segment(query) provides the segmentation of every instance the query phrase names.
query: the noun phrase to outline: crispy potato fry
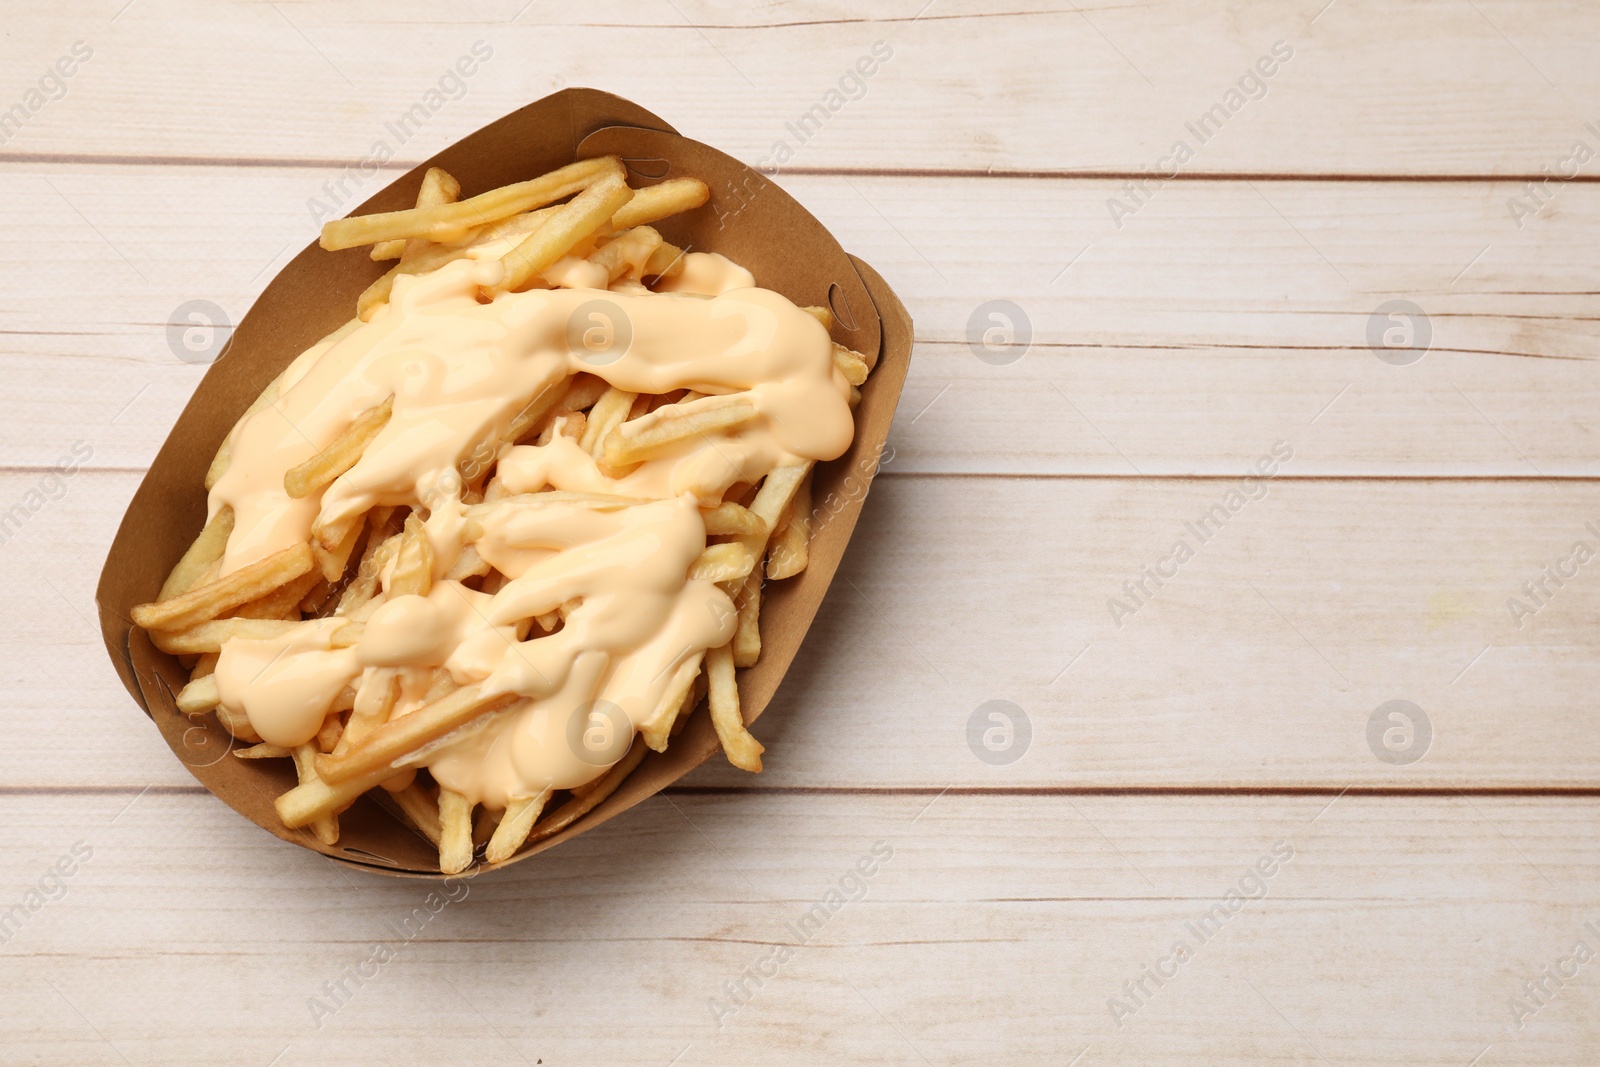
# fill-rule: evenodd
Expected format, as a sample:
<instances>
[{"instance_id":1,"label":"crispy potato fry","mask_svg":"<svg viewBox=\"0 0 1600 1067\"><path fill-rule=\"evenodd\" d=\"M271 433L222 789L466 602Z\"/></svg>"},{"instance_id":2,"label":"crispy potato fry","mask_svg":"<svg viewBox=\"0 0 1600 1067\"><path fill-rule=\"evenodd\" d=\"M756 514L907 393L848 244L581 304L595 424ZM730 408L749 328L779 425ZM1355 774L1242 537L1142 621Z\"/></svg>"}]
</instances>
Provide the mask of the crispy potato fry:
<instances>
[{"instance_id":1,"label":"crispy potato fry","mask_svg":"<svg viewBox=\"0 0 1600 1067\"><path fill-rule=\"evenodd\" d=\"M709 545L691 567L690 578L716 583L741 581L754 570L755 558L740 541Z\"/></svg>"},{"instance_id":2,"label":"crispy potato fry","mask_svg":"<svg viewBox=\"0 0 1600 1067\"><path fill-rule=\"evenodd\" d=\"M813 316L827 330L831 331L834 324L834 316L829 308L818 306L807 306L800 309Z\"/></svg>"},{"instance_id":3,"label":"crispy potato fry","mask_svg":"<svg viewBox=\"0 0 1600 1067\"><path fill-rule=\"evenodd\" d=\"M730 501L725 501L714 508L702 508L701 513L708 536L717 536L763 534L767 532L765 523L752 512L738 504Z\"/></svg>"},{"instance_id":4,"label":"crispy potato fry","mask_svg":"<svg viewBox=\"0 0 1600 1067\"><path fill-rule=\"evenodd\" d=\"M617 157L604 157L596 159L582 160L531 180L501 187L455 203L334 220L324 225L320 241L322 248L332 251L394 239L418 237L434 241L458 239L465 230L547 205L588 188L607 177L622 182L625 171Z\"/></svg>"},{"instance_id":5,"label":"crispy potato fry","mask_svg":"<svg viewBox=\"0 0 1600 1067\"><path fill-rule=\"evenodd\" d=\"M372 283L357 299L357 322L370 321L377 309L388 302L399 276L429 273L451 262L470 257L474 248L485 243L512 237L522 237L535 231L558 210L551 208L514 216L471 234L467 240L457 244L441 245L424 242L425 247L414 255L406 254L398 264Z\"/></svg>"},{"instance_id":6,"label":"crispy potato fry","mask_svg":"<svg viewBox=\"0 0 1600 1067\"><path fill-rule=\"evenodd\" d=\"M650 749L657 751L665 751L674 726L679 718L691 709L690 699L695 689L696 680L700 676L703 653L695 655L679 668L655 713L640 726L640 735Z\"/></svg>"},{"instance_id":7,"label":"crispy potato fry","mask_svg":"<svg viewBox=\"0 0 1600 1067\"><path fill-rule=\"evenodd\" d=\"M488 842L486 849L486 862L497 863L510 858L523 846L551 794L548 790L537 795L512 798Z\"/></svg>"},{"instance_id":8,"label":"crispy potato fry","mask_svg":"<svg viewBox=\"0 0 1600 1067\"><path fill-rule=\"evenodd\" d=\"M690 402L662 407L646 415L608 430L603 441L603 459L615 469L654 457L685 439L732 430L759 418L759 412L750 396L744 392L708 397Z\"/></svg>"},{"instance_id":9,"label":"crispy potato fry","mask_svg":"<svg viewBox=\"0 0 1600 1067\"><path fill-rule=\"evenodd\" d=\"M399 697L401 688L399 672L392 668L375 668L365 674L355 694L352 713L337 744L331 751L341 757L388 720Z\"/></svg>"},{"instance_id":10,"label":"crispy potato fry","mask_svg":"<svg viewBox=\"0 0 1600 1067\"><path fill-rule=\"evenodd\" d=\"M261 743L262 739L244 714L230 712L226 707L219 705L214 710L217 720L232 737L248 744Z\"/></svg>"},{"instance_id":11,"label":"crispy potato fry","mask_svg":"<svg viewBox=\"0 0 1600 1067\"><path fill-rule=\"evenodd\" d=\"M504 276L491 290L491 295L519 290L533 280L535 276L568 253L603 226L607 225L612 215L630 201L634 194L620 174L608 174L591 184L549 218L542 226L503 257Z\"/></svg>"},{"instance_id":12,"label":"crispy potato fry","mask_svg":"<svg viewBox=\"0 0 1600 1067\"><path fill-rule=\"evenodd\" d=\"M644 225L704 205L709 198L709 188L704 182L694 178L676 178L638 190L632 199L612 216L611 226L618 231Z\"/></svg>"},{"instance_id":13,"label":"crispy potato fry","mask_svg":"<svg viewBox=\"0 0 1600 1067\"><path fill-rule=\"evenodd\" d=\"M299 785L278 797L274 804L281 820L291 829L305 826L322 815L335 813L352 803L369 789L376 787L396 773L392 768L384 767L367 775L331 785L320 777L302 781Z\"/></svg>"},{"instance_id":14,"label":"crispy potato fry","mask_svg":"<svg viewBox=\"0 0 1600 1067\"><path fill-rule=\"evenodd\" d=\"M272 619L300 622L299 604L311 587L322 579L319 573L314 570L291 581L271 592L238 608L233 617L249 619ZM313 546L313 552L318 553L317 547Z\"/></svg>"},{"instance_id":15,"label":"crispy potato fry","mask_svg":"<svg viewBox=\"0 0 1600 1067\"><path fill-rule=\"evenodd\" d=\"M419 784L414 781L403 789L388 793L389 797L419 832L436 847L440 845L442 833L438 801Z\"/></svg>"},{"instance_id":16,"label":"crispy potato fry","mask_svg":"<svg viewBox=\"0 0 1600 1067\"><path fill-rule=\"evenodd\" d=\"M639 226L620 233L599 247L588 257L590 262L606 270L609 278L613 282L623 277L640 278L651 257L663 242L661 235L650 226Z\"/></svg>"},{"instance_id":17,"label":"crispy potato fry","mask_svg":"<svg viewBox=\"0 0 1600 1067\"><path fill-rule=\"evenodd\" d=\"M475 849L486 845L504 815L503 811L480 806L476 811L473 821L471 840Z\"/></svg>"},{"instance_id":18,"label":"crispy potato fry","mask_svg":"<svg viewBox=\"0 0 1600 1067\"><path fill-rule=\"evenodd\" d=\"M442 168L430 167L425 174L420 186L415 204L416 208L426 208L454 202L459 198L460 190L459 182ZM371 258L378 261L402 258L408 253L417 254L429 243L420 237L407 240L384 241L374 245L370 254Z\"/></svg>"},{"instance_id":19,"label":"crispy potato fry","mask_svg":"<svg viewBox=\"0 0 1600 1067\"><path fill-rule=\"evenodd\" d=\"M569 378L569 387L561 402L556 409L557 413L576 411L584 411L592 407L611 388L604 379L592 374L582 373Z\"/></svg>"},{"instance_id":20,"label":"crispy potato fry","mask_svg":"<svg viewBox=\"0 0 1600 1067\"><path fill-rule=\"evenodd\" d=\"M165 601L135 606L131 612L134 623L148 630L175 631L189 628L257 598L310 571L315 561L309 546L302 543L241 568L207 585L196 587Z\"/></svg>"},{"instance_id":21,"label":"crispy potato fry","mask_svg":"<svg viewBox=\"0 0 1600 1067\"><path fill-rule=\"evenodd\" d=\"M441 838L439 844L440 868L443 874L458 874L471 866L473 857L472 824L471 814L473 805L462 795L447 789L441 789L439 795L439 814L441 826Z\"/></svg>"},{"instance_id":22,"label":"crispy potato fry","mask_svg":"<svg viewBox=\"0 0 1600 1067\"><path fill-rule=\"evenodd\" d=\"M775 529L801 484L809 474L813 466L811 461L799 464L776 468L767 476L748 507L767 523L768 529Z\"/></svg>"},{"instance_id":23,"label":"crispy potato fry","mask_svg":"<svg viewBox=\"0 0 1600 1067\"><path fill-rule=\"evenodd\" d=\"M157 598L158 602L166 601L193 588L208 569L222 557L234 525L234 514L231 506L224 505L209 521L169 574Z\"/></svg>"},{"instance_id":24,"label":"crispy potato fry","mask_svg":"<svg viewBox=\"0 0 1600 1067\"><path fill-rule=\"evenodd\" d=\"M811 477L809 472L801 481L795 492L782 525L770 541L766 571L769 578L778 579L786 578L802 572L808 564L808 548L812 522Z\"/></svg>"},{"instance_id":25,"label":"crispy potato fry","mask_svg":"<svg viewBox=\"0 0 1600 1067\"><path fill-rule=\"evenodd\" d=\"M585 795L574 799L561 806L542 823L536 823L527 840L539 840L553 835L561 831L598 805L615 790L643 759L649 748L637 737L628 751L620 761L592 784Z\"/></svg>"},{"instance_id":26,"label":"crispy potato fry","mask_svg":"<svg viewBox=\"0 0 1600 1067\"><path fill-rule=\"evenodd\" d=\"M390 598L411 594L427 596L432 586L433 550L421 518L414 512L407 517L402 538L395 557L395 563L387 588Z\"/></svg>"},{"instance_id":27,"label":"crispy potato fry","mask_svg":"<svg viewBox=\"0 0 1600 1067\"><path fill-rule=\"evenodd\" d=\"M213 673L190 681L180 692L176 700L177 710L182 714L191 716L209 712L220 703L217 681Z\"/></svg>"},{"instance_id":28,"label":"crispy potato fry","mask_svg":"<svg viewBox=\"0 0 1600 1067\"><path fill-rule=\"evenodd\" d=\"M651 255L645 266L643 273L646 277L653 276L663 278L677 277L681 274L685 264L686 251L664 241Z\"/></svg>"},{"instance_id":29,"label":"crispy potato fry","mask_svg":"<svg viewBox=\"0 0 1600 1067\"><path fill-rule=\"evenodd\" d=\"M762 582L761 568L754 568L738 591L735 598L738 615L736 632L732 644L735 667L752 667L759 660L761 645L759 622Z\"/></svg>"},{"instance_id":30,"label":"crispy potato fry","mask_svg":"<svg viewBox=\"0 0 1600 1067\"><path fill-rule=\"evenodd\" d=\"M616 388L608 388L604 394L597 400L587 415L584 432L579 441L580 447L598 460L604 456L604 441L614 429L624 424L637 394Z\"/></svg>"},{"instance_id":31,"label":"crispy potato fry","mask_svg":"<svg viewBox=\"0 0 1600 1067\"><path fill-rule=\"evenodd\" d=\"M336 711L327 715L322 726L315 739L317 753L328 753L334 751L340 740L344 729L344 722L340 714Z\"/></svg>"},{"instance_id":32,"label":"crispy potato fry","mask_svg":"<svg viewBox=\"0 0 1600 1067\"><path fill-rule=\"evenodd\" d=\"M765 749L747 730L741 714L731 644L709 651L706 655L710 707L713 726L729 762L737 768L758 774L762 768L761 755Z\"/></svg>"},{"instance_id":33,"label":"crispy potato fry","mask_svg":"<svg viewBox=\"0 0 1600 1067\"><path fill-rule=\"evenodd\" d=\"M233 754L236 758L249 759L292 758L292 753L289 749L263 742L246 748L234 750Z\"/></svg>"},{"instance_id":34,"label":"crispy potato fry","mask_svg":"<svg viewBox=\"0 0 1600 1067\"><path fill-rule=\"evenodd\" d=\"M292 752L298 778L301 785L318 782L314 761L317 752L315 744L309 743L293 747ZM309 822L313 833L323 844L331 846L337 842L339 835L339 828L336 814L330 811L320 814Z\"/></svg>"},{"instance_id":35,"label":"crispy potato fry","mask_svg":"<svg viewBox=\"0 0 1600 1067\"><path fill-rule=\"evenodd\" d=\"M324 780L335 785L351 781L374 771L393 773L395 763L425 745L479 717L515 702L516 694L485 695L476 684L461 688L379 727L343 755L325 755L318 758L318 769Z\"/></svg>"},{"instance_id":36,"label":"crispy potato fry","mask_svg":"<svg viewBox=\"0 0 1600 1067\"><path fill-rule=\"evenodd\" d=\"M373 439L381 432L391 418L394 398L391 396L357 416L342 434L319 453L287 472L283 478L286 495L296 499L303 498L331 483L354 466Z\"/></svg>"},{"instance_id":37,"label":"crispy potato fry","mask_svg":"<svg viewBox=\"0 0 1600 1067\"><path fill-rule=\"evenodd\" d=\"M317 571L314 573L330 583L339 580L345 572L349 559L360 540L365 528L365 516L358 516L355 521L349 524L339 542L330 549L313 540L311 547L317 562ZM299 604L297 596L294 603Z\"/></svg>"},{"instance_id":38,"label":"crispy potato fry","mask_svg":"<svg viewBox=\"0 0 1600 1067\"><path fill-rule=\"evenodd\" d=\"M302 624L297 621L229 618L202 623L183 631L151 633L152 642L163 651L175 655L218 653L223 643L232 638L255 640L276 638ZM332 647L349 647L357 643L364 628L364 623L353 621L333 632Z\"/></svg>"},{"instance_id":39,"label":"crispy potato fry","mask_svg":"<svg viewBox=\"0 0 1600 1067\"><path fill-rule=\"evenodd\" d=\"M834 342L832 351L835 366L851 386L859 387L866 381L870 369L864 356Z\"/></svg>"}]
</instances>

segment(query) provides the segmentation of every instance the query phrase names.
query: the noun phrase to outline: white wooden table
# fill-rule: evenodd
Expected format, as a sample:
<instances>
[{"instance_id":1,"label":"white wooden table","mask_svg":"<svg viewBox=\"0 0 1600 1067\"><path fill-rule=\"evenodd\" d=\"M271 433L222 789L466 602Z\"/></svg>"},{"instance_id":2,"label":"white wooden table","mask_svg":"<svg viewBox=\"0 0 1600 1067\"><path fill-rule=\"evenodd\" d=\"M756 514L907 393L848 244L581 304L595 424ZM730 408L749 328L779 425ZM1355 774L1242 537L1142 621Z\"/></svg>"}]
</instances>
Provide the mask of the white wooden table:
<instances>
[{"instance_id":1,"label":"white wooden table","mask_svg":"<svg viewBox=\"0 0 1600 1067\"><path fill-rule=\"evenodd\" d=\"M0 634L0 1062L22 1064L599 1064L898 1063L1594 1065L1600 1047L1600 751L1591 716L1600 670L1600 562L1566 563L1577 540L1599 550L1600 162L1600 116L1599 11L1581 0L1319 0L1169 3L796 0L750 9L715 3L281 3L64 0L5 12L0 110L22 105L0 148L0 516L8 620ZM790 149L778 179L900 291L920 335L892 446L846 563L778 702L758 723L770 768L756 781L714 765L619 820L430 910L426 886L351 873L270 838L204 793L125 696L101 650L91 591L123 506L204 368L175 357L167 327L186 300L213 300L233 320L315 228L307 203L384 141L394 159L347 191L349 203L500 114L568 84L608 88L754 164ZM1276 446L1293 454L1203 542L1188 530ZM392 128L480 40L493 54L401 141ZM880 40L893 54L812 132L793 126ZM969 720L991 700L1021 709L1010 750L969 746ZM993 350L969 343L975 310L1011 300L1029 323ZM819 925L792 927L841 883L851 899ZM1176 575L1128 596L1147 564ZM1389 300L1410 300L1423 314L1376 319ZM88 457L69 479L50 473L75 447ZM1194 556L1162 564L1181 537Z\"/></svg>"}]
</instances>

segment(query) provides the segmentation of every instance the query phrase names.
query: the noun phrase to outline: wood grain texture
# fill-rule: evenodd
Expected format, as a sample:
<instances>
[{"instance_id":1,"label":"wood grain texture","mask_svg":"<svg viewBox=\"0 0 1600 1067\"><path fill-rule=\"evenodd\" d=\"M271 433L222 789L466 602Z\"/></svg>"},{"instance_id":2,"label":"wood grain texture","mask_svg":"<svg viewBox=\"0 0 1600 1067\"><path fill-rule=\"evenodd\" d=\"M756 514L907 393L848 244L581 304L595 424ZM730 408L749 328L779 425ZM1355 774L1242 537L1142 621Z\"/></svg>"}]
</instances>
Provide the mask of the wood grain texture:
<instances>
[{"instance_id":1,"label":"wood grain texture","mask_svg":"<svg viewBox=\"0 0 1600 1067\"><path fill-rule=\"evenodd\" d=\"M506 0L456 5L448 18L423 0L322 5L140 1L132 6L76 0L14 15L0 56L18 94L78 39L95 55L3 151L30 157L92 154L257 160L359 160L381 139L408 165L530 100L569 85L598 85L640 101L689 134L759 164L786 140L794 168L1143 172L1186 138L1196 150L1183 173L1533 175L1564 157L1592 114L1597 76L1586 46L1595 29L1595 11L1580 0L1539 5L1536 16L1513 0L1426 0L1396 8L1376 0L1124 4L1040 2L995 7L975 0L909 0L863 9L826 0L737 9L691 0L642 7L617 0L571 8ZM1279 40L1294 53L1204 145L1185 128L1225 96ZM480 39L494 55L406 141L388 131ZM790 131L881 40L893 56L815 131L803 136Z\"/></svg>"},{"instance_id":2,"label":"wood grain texture","mask_svg":"<svg viewBox=\"0 0 1600 1067\"><path fill-rule=\"evenodd\" d=\"M1519 231L1506 212L1509 183L1193 183L1170 186L1118 231L1105 215L1108 181L802 177L784 183L842 239L900 288L917 323L919 342L895 431L892 471L1055 474L1237 474L1278 438L1295 441L1299 457L1287 475L1593 476L1597 475L1596 298L1584 280L1600 269L1600 187L1571 186ZM176 355L168 333L195 326L180 310L188 300L212 300L234 322L282 264L316 234L304 201L317 193L324 170L0 166L0 217L8 235L0 263L18 281L0 309L0 370L31 386L0 395L0 442L7 464L50 465L77 439L94 448L90 466L144 467L205 369ZM1416 301L1428 317L1432 349L1410 366L1382 362L1368 346L1374 309L1396 297ZM990 325L978 307L993 298L1015 302L1029 325L986 363L967 339Z\"/></svg>"},{"instance_id":3,"label":"wood grain texture","mask_svg":"<svg viewBox=\"0 0 1600 1067\"><path fill-rule=\"evenodd\" d=\"M1369 798L1054 798L662 797L534 863L462 883L430 913L426 887L349 873L282 847L201 796L0 798L0 841L13 862L0 888L7 908L77 843L91 855L5 943L7 1005L0 1031L15 1062L208 1064L226 1047L229 1061L661 1064L1042 1062L1151 1065L1323 1063L1369 1065L1464 1063L1587 1065L1600 1028L1587 969L1516 1030L1507 999L1590 932L1600 851L1593 800L1427 799L1400 804ZM1192 951L1175 975L1117 1019L1109 1006L1183 939ZM1242 884L1249 901L1202 929L1196 923ZM823 923L805 918L832 888L841 902ZM383 947L394 956L349 979ZM350 996L329 996L322 984L343 979Z\"/></svg>"}]
</instances>

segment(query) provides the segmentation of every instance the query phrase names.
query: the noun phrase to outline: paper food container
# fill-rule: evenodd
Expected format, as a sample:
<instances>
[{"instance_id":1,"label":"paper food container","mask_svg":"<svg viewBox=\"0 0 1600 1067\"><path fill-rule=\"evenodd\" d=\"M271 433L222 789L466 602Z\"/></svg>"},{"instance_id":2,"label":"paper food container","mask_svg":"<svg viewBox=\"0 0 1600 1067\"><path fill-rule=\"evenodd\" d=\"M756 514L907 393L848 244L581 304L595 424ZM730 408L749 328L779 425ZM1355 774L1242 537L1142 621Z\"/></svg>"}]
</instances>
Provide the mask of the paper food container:
<instances>
[{"instance_id":1,"label":"paper food container","mask_svg":"<svg viewBox=\"0 0 1600 1067\"><path fill-rule=\"evenodd\" d=\"M579 159L615 153L626 161L635 188L676 176L696 176L709 184L712 199L699 209L655 224L667 240L683 248L720 252L753 271L758 283L802 305L831 306L837 319L834 340L879 359L856 412L857 436L846 455L816 468L810 565L800 576L769 584L763 595L761 659L738 675L741 703L748 722L757 719L774 694L806 633L845 551L885 442L912 351L912 324L900 301L873 268L849 255L811 214L759 172L708 146L680 136L656 116L621 98L595 90L569 89L535 102L460 141L417 167L349 213L360 214L411 207L427 166L442 166L460 181L463 197L540 174ZM194 776L232 809L279 837L350 865L401 876L440 878L436 848L366 796L341 816L339 844L324 846L307 831L286 829L275 814L274 799L296 784L290 761L234 759L235 742L210 714L191 720L174 707L188 673L129 622L132 606L154 599L164 579L206 520L204 475L214 452L247 406L298 353L349 319L358 294L386 268L361 248L329 253L311 243L278 274L238 326L227 349L203 378L130 503L101 575L96 598L107 651L129 692ZM703 700L665 753L651 753L611 796L563 832L533 843L506 862L517 862L595 827L651 796L720 751Z\"/></svg>"}]
</instances>

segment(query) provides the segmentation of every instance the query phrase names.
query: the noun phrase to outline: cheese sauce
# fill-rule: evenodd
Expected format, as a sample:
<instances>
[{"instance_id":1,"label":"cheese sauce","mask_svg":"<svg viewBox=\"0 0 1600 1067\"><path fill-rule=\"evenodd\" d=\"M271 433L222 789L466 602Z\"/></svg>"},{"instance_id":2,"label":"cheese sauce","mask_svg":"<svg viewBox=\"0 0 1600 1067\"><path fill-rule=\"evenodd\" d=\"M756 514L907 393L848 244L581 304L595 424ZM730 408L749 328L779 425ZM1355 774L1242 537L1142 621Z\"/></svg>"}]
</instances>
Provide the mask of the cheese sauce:
<instances>
[{"instance_id":1,"label":"cheese sauce","mask_svg":"<svg viewBox=\"0 0 1600 1067\"><path fill-rule=\"evenodd\" d=\"M435 553L429 595L377 596L352 617L364 627L351 647L335 647L347 619L309 620L278 639L226 641L215 669L223 707L246 716L265 741L290 747L311 740L340 696L353 689L358 710L396 674L403 682L394 717L421 707L433 672L521 699L409 759L473 802L502 808L510 798L585 784L622 756L634 732L672 709L663 703L704 651L731 640L737 615L731 600L714 584L687 577L707 541L700 508L716 506L731 485L755 483L776 467L838 457L854 436L848 385L834 368L830 338L817 320L721 256L690 252L683 273L658 293L641 287L537 289L480 302L478 293L499 271L486 250L423 275L398 278L389 303L348 335L308 350L282 376L277 400L242 421L231 436L231 462L210 493L210 512L231 506L236 522L221 563L224 574L311 539L314 524L333 526L380 506L417 507ZM631 468L613 472L564 435L544 445L501 445L519 411L579 372L633 393L743 393L761 416L735 430L696 435ZM392 397L392 415L352 468L321 491L297 501L284 492L284 475L334 442L360 414ZM493 502L467 506L457 467L486 448L503 491ZM444 577L468 544L507 580L492 594ZM579 261L548 270L547 277L579 285L605 284ZM606 326L614 343L597 355L580 341L592 322ZM559 610L565 622L549 635L528 620Z\"/></svg>"}]
</instances>

